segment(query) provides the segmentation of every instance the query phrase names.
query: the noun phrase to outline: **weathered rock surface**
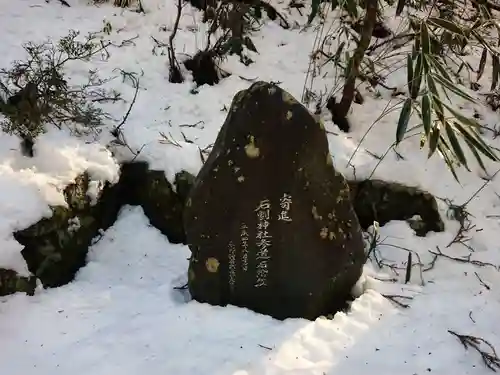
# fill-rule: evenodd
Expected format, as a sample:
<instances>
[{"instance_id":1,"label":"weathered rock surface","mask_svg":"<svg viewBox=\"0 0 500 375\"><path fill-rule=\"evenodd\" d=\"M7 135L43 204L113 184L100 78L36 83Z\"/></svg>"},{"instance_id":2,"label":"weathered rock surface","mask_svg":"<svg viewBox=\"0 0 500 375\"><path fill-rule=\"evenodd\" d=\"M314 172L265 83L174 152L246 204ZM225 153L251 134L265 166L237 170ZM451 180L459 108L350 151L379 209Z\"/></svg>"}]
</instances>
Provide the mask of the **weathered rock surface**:
<instances>
[{"instance_id":1,"label":"weathered rock surface","mask_svg":"<svg viewBox=\"0 0 500 375\"><path fill-rule=\"evenodd\" d=\"M189 289L194 299L216 305L233 304L278 318L299 317L313 319L321 315L337 311L344 306L350 295L351 288L360 276L365 257L360 225L350 202L348 186L343 176L334 170L324 130L311 114L289 94L276 85L260 82L237 94L208 159L195 180L184 213L187 240L192 253L189 270Z\"/></svg>"},{"instance_id":2,"label":"weathered rock surface","mask_svg":"<svg viewBox=\"0 0 500 375\"><path fill-rule=\"evenodd\" d=\"M350 190L350 198L362 229L366 230L376 221L382 226L393 220L408 221L417 236L424 236L430 232L443 232L446 228L438 210L436 198L431 194L418 188L394 182L379 180L346 180ZM183 198L188 195L194 181L195 177L184 170L177 177L182 176L181 188L177 187L178 194ZM413 218L420 215L420 219Z\"/></svg>"},{"instance_id":3,"label":"weathered rock surface","mask_svg":"<svg viewBox=\"0 0 500 375\"><path fill-rule=\"evenodd\" d=\"M33 295L36 287L36 277L25 277L18 275L15 271L7 269L0 268L0 296L11 294L18 292L23 292L29 295Z\"/></svg>"},{"instance_id":4,"label":"weathered rock surface","mask_svg":"<svg viewBox=\"0 0 500 375\"><path fill-rule=\"evenodd\" d=\"M378 180L364 180L360 181L348 181L350 189L352 202L356 213L362 227L366 229L376 221L382 226L392 220L407 220L417 236L425 236L429 231L440 232L444 231L444 224L439 213L436 200L431 194L414 187L408 186L394 182L389 182ZM418 220L413 219L414 216L421 216Z\"/></svg>"},{"instance_id":5,"label":"weathered rock surface","mask_svg":"<svg viewBox=\"0 0 500 375\"><path fill-rule=\"evenodd\" d=\"M172 186L166 178L163 171L149 171L141 182L138 197L139 203L142 207L151 224L167 237L171 243L185 243L185 233L183 223L183 215L185 196L176 193ZM176 186L181 186L181 190L185 182L183 174L177 174L176 179Z\"/></svg>"},{"instance_id":6,"label":"weathered rock surface","mask_svg":"<svg viewBox=\"0 0 500 375\"><path fill-rule=\"evenodd\" d=\"M176 192L162 171L149 170L149 165L143 161L123 164L119 182L114 185L107 184L102 190L95 205L91 205L91 200L87 193L89 186L89 176L85 173L76 178L75 182L67 187L64 192L67 207L52 207L53 215L49 218L45 218L25 229L14 233L15 239L24 246L22 253L30 271L34 276L30 278L19 277L13 270L0 270L0 295L10 294L18 291L33 293L38 278L44 287L57 287L72 281L77 271L85 265L88 248L100 234L114 223L121 207L126 204L142 206L152 225L159 229L173 243L185 243L185 237L182 217L185 201L194 177L184 172L177 174L175 182Z\"/></svg>"},{"instance_id":7,"label":"weathered rock surface","mask_svg":"<svg viewBox=\"0 0 500 375\"><path fill-rule=\"evenodd\" d=\"M49 218L45 218L25 229L14 233L14 238L24 246L22 254L27 263L29 271L41 281L44 287L55 287L63 285L71 281L78 269L84 265L88 249L95 237L99 234L99 230L105 230L114 223L121 205L120 196L117 192L119 186L105 188L95 205L91 205L91 198L87 195L90 179L86 173L77 178L74 183L66 187L64 194L68 207L52 207L53 215Z\"/></svg>"}]
</instances>

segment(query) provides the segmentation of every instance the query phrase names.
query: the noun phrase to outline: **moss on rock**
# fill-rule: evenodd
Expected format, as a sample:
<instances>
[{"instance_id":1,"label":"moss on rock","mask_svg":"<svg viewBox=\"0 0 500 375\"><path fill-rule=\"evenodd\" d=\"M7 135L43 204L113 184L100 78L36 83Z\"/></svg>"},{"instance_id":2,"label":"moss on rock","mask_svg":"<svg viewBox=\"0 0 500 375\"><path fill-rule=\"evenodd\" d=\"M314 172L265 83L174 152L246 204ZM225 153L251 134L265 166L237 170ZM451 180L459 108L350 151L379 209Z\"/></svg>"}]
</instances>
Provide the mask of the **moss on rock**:
<instances>
[{"instance_id":1,"label":"moss on rock","mask_svg":"<svg viewBox=\"0 0 500 375\"><path fill-rule=\"evenodd\" d=\"M376 221L382 226L392 220L406 220L415 232L417 236L425 236L429 231L440 232L444 231L444 223L440 216L436 200L431 194L415 187L407 186L399 183L376 180L364 180L362 181L348 181L353 205L362 227L366 229ZM419 216L419 219L415 219L414 216Z\"/></svg>"},{"instance_id":2,"label":"moss on rock","mask_svg":"<svg viewBox=\"0 0 500 375\"><path fill-rule=\"evenodd\" d=\"M14 233L15 239L24 246L22 253L31 273L41 280L44 287L56 287L70 282L80 267L84 266L88 248L100 230L105 230L114 223L122 203L116 192L116 186L105 185L96 205L91 205L91 198L87 195L90 179L86 172L76 178L74 183L67 186L63 193L68 207L60 206L52 207L52 214L51 218L45 218L25 229Z\"/></svg>"},{"instance_id":3,"label":"moss on rock","mask_svg":"<svg viewBox=\"0 0 500 375\"><path fill-rule=\"evenodd\" d=\"M18 275L15 271L7 269L0 268L0 296L12 294L17 292L21 292L25 293L29 295L33 295L36 287L36 277L25 277Z\"/></svg>"},{"instance_id":4,"label":"moss on rock","mask_svg":"<svg viewBox=\"0 0 500 375\"><path fill-rule=\"evenodd\" d=\"M176 192L166 178L163 171L150 170L146 162L133 162L122 165L120 180L114 185L106 184L100 194L95 205L87 194L90 182L89 174L84 173L76 178L74 183L67 186L63 192L67 206L59 206L51 207L52 213L51 217L42 219L27 228L14 233L15 239L24 246L22 253L30 271L34 276L30 278L20 278L14 271L6 270L0 274L0 293L9 294L21 290L28 290L29 282L33 282L38 278L45 287L57 287L72 281L76 273L86 262L86 255L95 238L114 223L122 206L126 204L142 206L152 225L161 231L173 243L185 243L185 237L182 216L187 195L195 177L186 172L177 173L175 181Z\"/></svg>"}]
</instances>

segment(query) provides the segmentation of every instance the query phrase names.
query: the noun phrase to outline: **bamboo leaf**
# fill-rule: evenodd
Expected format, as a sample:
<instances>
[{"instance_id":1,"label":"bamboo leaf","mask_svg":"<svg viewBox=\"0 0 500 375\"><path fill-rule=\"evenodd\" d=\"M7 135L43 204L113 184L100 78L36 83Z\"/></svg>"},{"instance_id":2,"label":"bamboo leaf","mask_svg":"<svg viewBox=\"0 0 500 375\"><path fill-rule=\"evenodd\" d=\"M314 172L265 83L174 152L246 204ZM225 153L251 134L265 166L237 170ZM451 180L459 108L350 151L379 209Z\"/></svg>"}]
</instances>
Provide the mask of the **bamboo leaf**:
<instances>
[{"instance_id":1,"label":"bamboo leaf","mask_svg":"<svg viewBox=\"0 0 500 375\"><path fill-rule=\"evenodd\" d=\"M357 19L358 17L357 1L353 0L346 0L344 4L346 9L348 13L352 18Z\"/></svg>"},{"instance_id":2,"label":"bamboo leaf","mask_svg":"<svg viewBox=\"0 0 500 375\"><path fill-rule=\"evenodd\" d=\"M428 30L426 23L427 22L422 21L421 24L420 33L420 37L422 52L424 54L430 54L430 40Z\"/></svg>"},{"instance_id":3,"label":"bamboo leaf","mask_svg":"<svg viewBox=\"0 0 500 375\"><path fill-rule=\"evenodd\" d=\"M440 153L449 169L452 174L457 182L460 182L456 173L455 168L451 159L448 154L447 149L444 148L443 144L438 144L438 152ZM444 138L443 140L442 138L443 142L444 144Z\"/></svg>"},{"instance_id":4,"label":"bamboo leaf","mask_svg":"<svg viewBox=\"0 0 500 375\"><path fill-rule=\"evenodd\" d=\"M453 38L453 34L447 31L444 31L441 35L440 42L441 40L441 45L450 46L452 45Z\"/></svg>"},{"instance_id":5,"label":"bamboo leaf","mask_svg":"<svg viewBox=\"0 0 500 375\"><path fill-rule=\"evenodd\" d=\"M311 5L311 12L308 18L307 23L307 24L311 24L312 21L316 16L318 12L320 3L321 3L321 0L312 0Z\"/></svg>"},{"instance_id":6,"label":"bamboo leaf","mask_svg":"<svg viewBox=\"0 0 500 375\"><path fill-rule=\"evenodd\" d=\"M429 138L429 149L428 158L429 158L434 154L439 142L440 130L439 125L435 125L431 130L431 132Z\"/></svg>"},{"instance_id":7,"label":"bamboo leaf","mask_svg":"<svg viewBox=\"0 0 500 375\"><path fill-rule=\"evenodd\" d=\"M468 171L471 171L468 167L466 158L462 148L458 139L456 135L455 130L449 122L445 122L445 128L448 139L450 143L451 148L454 154L461 164L465 166Z\"/></svg>"},{"instance_id":8,"label":"bamboo leaf","mask_svg":"<svg viewBox=\"0 0 500 375\"><path fill-rule=\"evenodd\" d=\"M428 17L427 20L434 25L446 30L452 33L461 35L465 34L463 30L460 26L453 22L440 18L432 17Z\"/></svg>"},{"instance_id":9,"label":"bamboo leaf","mask_svg":"<svg viewBox=\"0 0 500 375\"><path fill-rule=\"evenodd\" d=\"M477 103L476 99L469 95L459 88L458 89L458 85L454 84L454 83L447 80L443 77L439 75L435 74L435 76L433 73L432 77L439 83L447 89L452 92L466 100L467 100L473 103Z\"/></svg>"},{"instance_id":10,"label":"bamboo leaf","mask_svg":"<svg viewBox=\"0 0 500 375\"><path fill-rule=\"evenodd\" d=\"M420 38L419 34L415 34L413 47L412 48L412 57L414 60L421 51L421 47Z\"/></svg>"},{"instance_id":11,"label":"bamboo leaf","mask_svg":"<svg viewBox=\"0 0 500 375\"><path fill-rule=\"evenodd\" d=\"M243 39L244 44L250 51L258 53L257 49L254 44L252 40L247 36L245 36L244 41Z\"/></svg>"},{"instance_id":12,"label":"bamboo leaf","mask_svg":"<svg viewBox=\"0 0 500 375\"><path fill-rule=\"evenodd\" d=\"M486 172L486 168L482 159L476 148L466 139L464 140L471 151L475 158L482 170Z\"/></svg>"},{"instance_id":13,"label":"bamboo leaf","mask_svg":"<svg viewBox=\"0 0 500 375\"><path fill-rule=\"evenodd\" d=\"M344 70L344 77L349 77L351 70L352 64L352 60L348 51L346 51L345 54L345 58L347 62L347 63Z\"/></svg>"},{"instance_id":14,"label":"bamboo leaf","mask_svg":"<svg viewBox=\"0 0 500 375\"><path fill-rule=\"evenodd\" d=\"M491 91L492 91L497 87L499 75L500 73L500 62L498 56L492 54L492 76Z\"/></svg>"},{"instance_id":15,"label":"bamboo leaf","mask_svg":"<svg viewBox=\"0 0 500 375\"><path fill-rule=\"evenodd\" d=\"M402 12L404 9L405 4L405 0L398 0L396 11L396 16L400 16Z\"/></svg>"},{"instance_id":16,"label":"bamboo leaf","mask_svg":"<svg viewBox=\"0 0 500 375\"><path fill-rule=\"evenodd\" d=\"M498 54L491 46L488 42L486 42L482 36L475 30L472 30L471 33L480 43L483 47L487 49L491 54L497 56Z\"/></svg>"},{"instance_id":17,"label":"bamboo leaf","mask_svg":"<svg viewBox=\"0 0 500 375\"><path fill-rule=\"evenodd\" d=\"M342 42L338 47L333 59L334 62L337 63L339 61L346 44L346 42Z\"/></svg>"},{"instance_id":18,"label":"bamboo leaf","mask_svg":"<svg viewBox=\"0 0 500 375\"><path fill-rule=\"evenodd\" d=\"M428 62L436 69L447 79L451 82L453 82L452 78L451 77L445 68L438 60L435 56L431 55L426 55L425 57Z\"/></svg>"},{"instance_id":19,"label":"bamboo leaf","mask_svg":"<svg viewBox=\"0 0 500 375\"><path fill-rule=\"evenodd\" d=\"M446 71L436 59L433 60L433 56L431 55L424 55L424 60L425 64L424 65L424 69L428 74L432 72L429 65L432 65L435 69L440 71L444 71L445 75L447 75ZM446 90L443 90L443 92L446 97L449 101L451 101ZM452 82L451 78L450 76L450 81ZM430 75L426 76L429 77L429 76Z\"/></svg>"},{"instance_id":20,"label":"bamboo leaf","mask_svg":"<svg viewBox=\"0 0 500 375\"><path fill-rule=\"evenodd\" d=\"M413 264L412 261L412 251L408 252L408 256L406 269L405 280L405 284L407 284L411 279L411 273Z\"/></svg>"},{"instance_id":21,"label":"bamboo leaf","mask_svg":"<svg viewBox=\"0 0 500 375\"><path fill-rule=\"evenodd\" d=\"M427 138L424 133L422 136L421 134L419 145L420 145L420 149L422 149L425 145Z\"/></svg>"},{"instance_id":22,"label":"bamboo leaf","mask_svg":"<svg viewBox=\"0 0 500 375\"><path fill-rule=\"evenodd\" d=\"M408 91L410 95L412 94L413 74L413 61L410 53L407 56L407 77Z\"/></svg>"},{"instance_id":23,"label":"bamboo leaf","mask_svg":"<svg viewBox=\"0 0 500 375\"><path fill-rule=\"evenodd\" d=\"M496 161L500 160L494 153L490 147L486 144L479 138L474 136L470 131L470 129L468 129L463 126L458 122L454 122L455 126L462 135L465 140L478 151L484 155L491 160Z\"/></svg>"},{"instance_id":24,"label":"bamboo leaf","mask_svg":"<svg viewBox=\"0 0 500 375\"><path fill-rule=\"evenodd\" d=\"M411 107L412 101L409 97L408 99L406 99L401 111L400 114L397 127L396 134L396 145L400 143L404 136L406 132L409 121L411 115L412 105Z\"/></svg>"},{"instance_id":25,"label":"bamboo leaf","mask_svg":"<svg viewBox=\"0 0 500 375\"><path fill-rule=\"evenodd\" d=\"M452 107L445 103L442 103L451 114L461 123L477 131L480 127L479 123L473 119L467 117L463 115Z\"/></svg>"},{"instance_id":26,"label":"bamboo leaf","mask_svg":"<svg viewBox=\"0 0 500 375\"><path fill-rule=\"evenodd\" d=\"M480 18L485 19L491 19L492 17L491 13L487 7L483 4L480 4L479 6L480 14L481 12Z\"/></svg>"},{"instance_id":27,"label":"bamboo leaf","mask_svg":"<svg viewBox=\"0 0 500 375\"><path fill-rule=\"evenodd\" d=\"M427 137L429 136L431 128L431 98L427 94L422 96L421 106L422 110L422 119L425 133Z\"/></svg>"},{"instance_id":28,"label":"bamboo leaf","mask_svg":"<svg viewBox=\"0 0 500 375\"><path fill-rule=\"evenodd\" d=\"M485 65L488 52L486 48L484 48L481 56L477 74L476 81L479 81L482 76L484 72Z\"/></svg>"},{"instance_id":29,"label":"bamboo leaf","mask_svg":"<svg viewBox=\"0 0 500 375\"><path fill-rule=\"evenodd\" d=\"M436 113L439 120L443 123L444 123L444 110L441 102L439 93L436 86L433 78L431 74L426 77L427 82L427 86L432 96L435 100L432 100L432 105Z\"/></svg>"},{"instance_id":30,"label":"bamboo leaf","mask_svg":"<svg viewBox=\"0 0 500 375\"><path fill-rule=\"evenodd\" d=\"M413 75L412 89L411 93L411 97L414 101L417 98L419 93L422 80L422 76L423 62L422 54L419 54L417 57L415 68Z\"/></svg>"}]
</instances>

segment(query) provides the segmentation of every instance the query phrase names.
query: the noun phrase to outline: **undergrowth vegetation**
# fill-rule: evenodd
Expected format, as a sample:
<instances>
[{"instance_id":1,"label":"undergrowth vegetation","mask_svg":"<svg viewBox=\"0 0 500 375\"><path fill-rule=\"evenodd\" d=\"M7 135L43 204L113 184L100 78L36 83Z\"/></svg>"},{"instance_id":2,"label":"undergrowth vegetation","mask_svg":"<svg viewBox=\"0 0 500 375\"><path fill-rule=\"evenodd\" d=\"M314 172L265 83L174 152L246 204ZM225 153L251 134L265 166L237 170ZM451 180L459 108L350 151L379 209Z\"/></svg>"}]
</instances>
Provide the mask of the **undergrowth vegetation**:
<instances>
[{"instance_id":1,"label":"undergrowth vegetation","mask_svg":"<svg viewBox=\"0 0 500 375\"><path fill-rule=\"evenodd\" d=\"M485 170L484 157L494 161L499 161L497 153L481 136L482 127L475 118L469 116L454 105L458 99L473 104L480 104L472 93L481 89L479 81L485 72L486 62L491 62L491 84L486 94L487 102L494 111L498 108L496 100L500 70L498 46L500 42L500 26L495 15L499 8L492 3L473 0L449 1L443 0L397 1L395 14L391 13L395 7L392 1L362 0L345 0L329 3L313 0L309 22L319 18L318 37L313 49L311 66L302 99L306 102L315 96L308 90L316 77L327 68L333 71L333 82L329 91L320 95L319 107L327 107L332 113L333 120L343 131L349 131L350 125L347 116L352 103L359 95L357 81L363 82L379 93L388 91L393 98L378 120L394 110L400 110L398 123L395 127L394 148L407 137L420 136L421 147L427 147L428 158L438 152L457 180L456 167L463 166L469 170L471 156ZM386 81L388 76L398 70L406 70L407 87L390 87ZM396 32L392 32L384 23L390 19L399 23ZM467 57L481 54L480 64L474 67ZM408 127L415 115L418 119L418 124ZM335 96L340 90L341 98L338 103Z\"/></svg>"},{"instance_id":2,"label":"undergrowth vegetation","mask_svg":"<svg viewBox=\"0 0 500 375\"><path fill-rule=\"evenodd\" d=\"M458 99L465 103L480 104L475 91L481 91L483 102L496 111L500 106L499 91L500 63L498 47L500 43L500 24L496 18L500 7L485 0L399 0L396 4L391 0L313 0L309 3L292 0L286 8L289 12L285 14L265 0L190 0L190 4L181 0L175 0L177 8L174 24L166 41L153 37L157 49L166 50L170 83L185 82L185 73L189 70L197 85L213 85L231 74L220 66L227 56L237 55L242 64L250 65L259 52L252 38L265 22L275 22L285 29L300 28L316 28L317 35L310 57L310 65L304 86L302 101L315 107L319 115L326 107L330 112L334 123L345 132L350 132L349 114L353 103L363 104L363 88L373 91L375 98L390 94L390 101L377 119L399 110L399 119L394 129L395 137L390 149L395 149L405 139L418 136L429 157L439 154L458 181L456 168L462 166L470 171L471 157L486 171L484 158L498 162L497 150L489 144L487 135L498 136L497 128L479 124L478 119L452 104ZM0 69L0 110L3 114L2 130L19 135L29 145L49 123L58 127L69 126L77 133L92 131L96 132L108 116L97 104L103 101L121 100L119 93L106 91L102 86L109 78L100 78L96 72L89 72L88 83L72 86L64 75L64 63L74 60L88 60L99 55L105 59L110 43L91 35L80 41L75 31L56 43L26 44L27 61L15 61L11 69ZM203 48L189 58L179 61L175 45L180 19L186 6L196 7L201 13L200 20L208 26ZM313 90L315 78L326 74L332 79L328 89L318 93ZM408 80L405 87L391 86L389 76L398 71L404 71ZM145 12L142 2L112 1L116 7L131 7L132 11ZM287 19L291 9L308 16L304 24L293 23ZM491 76L489 87L482 87L481 78L486 75ZM479 66L474 66L469 56L481 55ZM113 27L108 22L101 32L109 35ZM93 0L98 5L106 1Z\"/></svg>"}]
</instances>

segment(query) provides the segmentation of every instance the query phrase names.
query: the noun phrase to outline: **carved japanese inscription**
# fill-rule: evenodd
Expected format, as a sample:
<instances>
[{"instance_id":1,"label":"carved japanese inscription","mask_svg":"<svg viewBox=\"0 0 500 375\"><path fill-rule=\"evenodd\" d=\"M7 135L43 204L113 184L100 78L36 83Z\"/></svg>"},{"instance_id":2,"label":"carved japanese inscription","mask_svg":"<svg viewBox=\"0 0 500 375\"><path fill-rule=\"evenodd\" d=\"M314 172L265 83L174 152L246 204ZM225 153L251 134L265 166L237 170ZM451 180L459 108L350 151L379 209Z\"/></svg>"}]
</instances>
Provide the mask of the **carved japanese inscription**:
<instances>
[{"instance_id":1,"label":"carved japanese inscription","mask_svg":"<svg viewBox=\"0 0 500 375\"><path fill-rule=\"evenodd\" d=\"M195 300L216 305L233 304L281 319L292 317L315 318L320 315L334 312L343 307L352 287L360 276L365 257L360 227L350 202L348 186L343 176L335 170L329 150L325 131L312 115L288 93L274 84L259 82L236 95L210 155L197 176L189 197L190 204L185 208L184 219L188 244L192 252L189 268L189 290Z\"/></svg>"}]
</instances>

